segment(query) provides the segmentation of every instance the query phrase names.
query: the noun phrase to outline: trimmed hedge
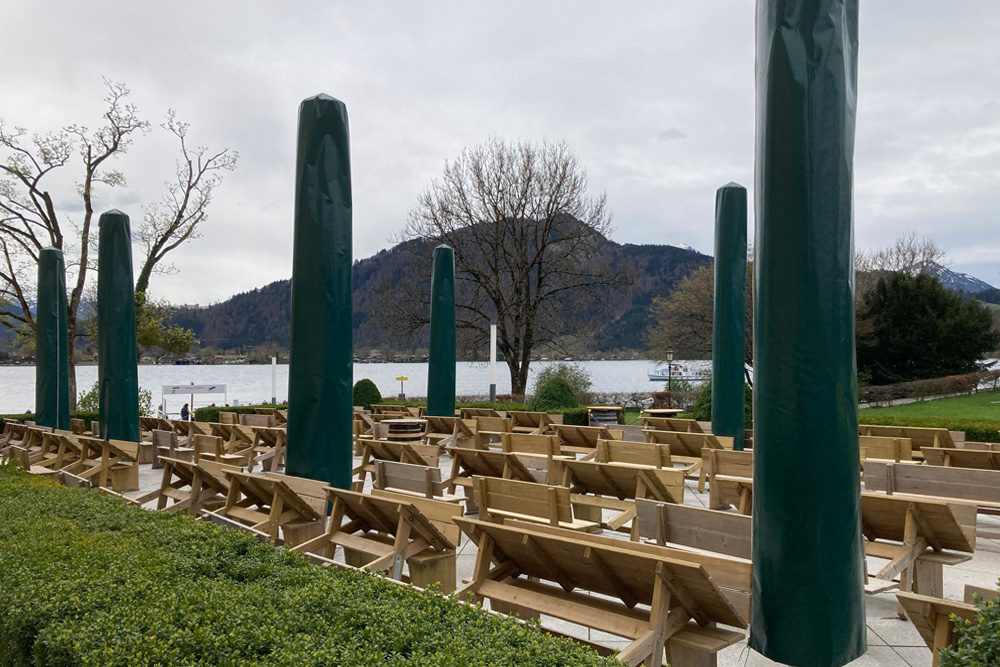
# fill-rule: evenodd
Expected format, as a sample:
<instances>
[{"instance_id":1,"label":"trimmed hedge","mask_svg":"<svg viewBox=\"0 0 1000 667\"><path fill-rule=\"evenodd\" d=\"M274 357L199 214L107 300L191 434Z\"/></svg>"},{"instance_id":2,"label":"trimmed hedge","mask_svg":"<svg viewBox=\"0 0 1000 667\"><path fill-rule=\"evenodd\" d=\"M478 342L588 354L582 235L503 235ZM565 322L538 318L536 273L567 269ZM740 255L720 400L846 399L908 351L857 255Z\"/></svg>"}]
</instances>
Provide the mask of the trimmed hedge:
<instances>
[{"instance_id":1,"label":"trimmed hedge","mask_svg":"<svg viewBox=\"0 0 1000 667\"><path fill-rule=\"evenodd\" d=\"M968 374L899 383L889 385L867 386L859 388L859 400L876 406L896 400L907 398L925 398L941 396L976 393L981 390L993 390L1000 389L1000 370L986 370Z\"/></svg>"},{"instance_id":2,"label":"trimmed hedge","mask_svg":"<svg viewBox=\"0 0 1000 667\"><path fill-rule=\"evenodd\" d=\"M874 416L859 414L859 423L864 424L940 428L945 428L956 431L964 431L966 440L972 442L1000 442L1000 420L981 420L955 419L931 417L902 417Z\"/></svg>"},{"instance_id":3,"label":"trimmed hedge","mask_svg":"<svg viewBox=\"0 0 1000 667\"><path fill-rule=\"evenodd\" d=\"M6 517L0 536L0 560L4 565L4 580L0 590L0 665L43 665L47 667L159 665L183 666L417 665L619 665L584 646L539 632L535 627L487 613L478 607L458 604L456 599L393 584L367 573L312 566L304 557L260 543L250 535L198 522L182 514L145 511L91 491L64 488L4 465L0 470L0 513Z\"/></svg>"},{"instance_id":4,"label":"trimmed hedge","mask_svg":"<svg viewBox=\"0 0 1000 667\"><path fill-rule=\"evenodd\" d=\"M382 404L383 398L378 388L372 380L364 378L355 383L353 390L353 405L362 407L370 411L372 404Z\"/></svg>"},{"instance_id":5,"label":"trimmed hedge","mask_svg":"<svg viewBox=\"0 0 1000 667\"><path fill-rule=\"evenodd\" d=\"M219 412L223 411L241 414L255 414L257 408L267 408L286 409L289 407L285 404L259 404L261 405L219 406L209 406L198 408L194 411L194 420L202 422L219 422Z\"/></svg>"},{"instance_id":6,"label":"trimmed hedge","mask_svg":"<svg viewBox=\"0 0 1000 667\"><path fill-rule=\"evenodd\" d=\"M73 411L69 414L71 419L79 418L84 420L88 429L89 429L92 421L99 421L99 411ZM0 419L15 419L22 422L29 420L34 421L38 415L32 413L26 413L22 414L14 414L0 415Z\"/></svg>"}]
</instances>

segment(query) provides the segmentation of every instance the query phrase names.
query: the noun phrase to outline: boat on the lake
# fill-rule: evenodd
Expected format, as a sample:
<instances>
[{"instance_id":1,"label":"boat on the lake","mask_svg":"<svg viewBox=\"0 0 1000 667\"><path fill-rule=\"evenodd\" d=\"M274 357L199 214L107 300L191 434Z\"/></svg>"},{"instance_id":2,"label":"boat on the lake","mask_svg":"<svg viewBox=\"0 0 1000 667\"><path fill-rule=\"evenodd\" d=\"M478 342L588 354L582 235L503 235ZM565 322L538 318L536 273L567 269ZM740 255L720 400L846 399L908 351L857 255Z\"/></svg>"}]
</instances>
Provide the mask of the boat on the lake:
<instances>
[{"instance_id":1,"label":"boat on the lake","mask_svg":"<svg viewBox=\"0 0 1000 667\"><path fill-rule=\"evenodd\" d=\"M711 366L705 367L697 367L681 363L672 363L667 366L661 367L648 372L648 377L650 381L656 381L681 380L689 382L711 381Z\"/></svg>"}]
</instances>

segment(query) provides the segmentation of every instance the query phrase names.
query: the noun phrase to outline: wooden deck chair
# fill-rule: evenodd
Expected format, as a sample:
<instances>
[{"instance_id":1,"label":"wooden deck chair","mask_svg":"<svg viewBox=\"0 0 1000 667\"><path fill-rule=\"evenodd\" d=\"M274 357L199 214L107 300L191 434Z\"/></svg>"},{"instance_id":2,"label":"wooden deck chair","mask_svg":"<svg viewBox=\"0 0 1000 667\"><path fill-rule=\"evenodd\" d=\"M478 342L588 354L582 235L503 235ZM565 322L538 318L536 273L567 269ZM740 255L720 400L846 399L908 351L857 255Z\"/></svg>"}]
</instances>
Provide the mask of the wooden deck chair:
<instances>
[{"instance_id":1,"label":"wooden deck chair","mask_svg":"<svg viewBox=\"0 0 1000 667\"><path fill-rule=\"evenodd\" d=\"M441 477L441 472L439 468L384 460L375 460L374 488L393 492L405 495L420 497L454 503L461 502L462 498L447 491Z\"/></svg>"},{"instance_id":2,"label":"wooden deck chair","mask_svg":"<svg viewBox=\"0 0 1000 667\"><path fill-rule=\"evenodd\" d=\"M543 523L576 531L600 532L601 528L600 522L575 518L568 488L545 485L530 482L491 477L483 477L475 476L473 482L475 501L483 521L502 522L506 519Z\"/></svg>"},{"instance_id":3,"label":"wooden deck chair","mask_svg":"<svg viewBox=\"0 0 1000 667\"><path fill-rule=\"evenodd\" d=\"M638 529L636 537L664 546L683 549L702 550L750 560L751 556L751 539L752 517L696 507L637 498L636 503Z\"/></svg>"},{"instance_id":4,"label":"wooden deck chair","mask_svg":"<svg viewBox=\"0 0 1000 667\"><path fill-rule=\"evenodd\" d=\"M325 515L295 492L283 477L255 475L241 472L226 471L225 475L229 485L225 505L217 511L221 515L244 524L255 530L267 533L276 544L286 543L291 546L308 540L325 531ZM314 482L323 487L327 485L322 482Z\"/></svg>"},{"instance_id":5,"label":"wooden deck chair","mask_svg":"<svg viewBox=\"0 0 1000 667\"><path fill-rule=\"evenodd\" d=\"M641 418L641 425L646 429L653 430L694 433L706 433L697 421L692 419L684 419L669 417L657 417L645 416Z\"/></svg>"},{"instance_id":6,"label":"wooden deck chair","mask_svg":"<svg viewBox=\"0 0 1000 667\"><path fill-rule=\"evenodd\" d=\"M611 530L621 530L626 524L631 524L630 533L637 534L635 498L649 498L665 502L683 503L684 483L684 472L680 470L587 461L564 461L560 464L563 469L563 486L569 489L571 501L578 516L598 523ZM605 523L602 518L605 508L618 513Z\"/></svg>"},{"instance_id":7,"label":"wooden deck chair","mask_svg":"<svg viewBox=\"0 0 1000 667\"><path fill-rule=\"evenodd\" d=\"M508 413L512 423L512 431L516 433L526 433L539 435L543 435L549 433L553 422L551 415L543 412L512 411Z\"/></svg>"},{"instance_id":8,"label":"wooden deck chair","mask_svg":"<svg viewBox=\"0 0 1000 667\"><path fill-rule=\"evenodd\" d=\"M488 600L494 608L511 608L523 617L550 616L627 639L631 642L615 657L629 665L662 666L665 646L671 665L714 665L716 652L745 638L742 632L719 628L717 624L746 629L748 613L741 613L722 589L722 582L738 585L748 610L751 569L749 561L714 555L702 555L658 546L627 542L519 522L500 524L457 518L458 525L479 547L471 581L457 592L461 599L471 594L476 601Z\"/></svg>"},{"instance_id":9,"label":"wooden deck chair","mask_svg":"<svg viewBox=\"0 0 1000 667\"><path fill-rule=\"evenodd\" d=\"M348 565L376 571L385 571L390 578L401 581L406 580L422 588L438 582L444 594L455 590L455 574L456 548L460 535L454 521L461 513L461 508L455 504L398 495L381 491L376 495L367 495L328 487L327 494L333 506L327 532L292 548L296 552L317 554L328 559L334 559L336 547L342 548ZM444 518L451 527L451 539L428 515ZM409 571L409 577L403 575L404 563Z\"/></svg>"},{"instance_id":10,"label":"wooden deck chair","mask_svg":"<svg viewBox=\"0 0 1000 667\"><path fill-rule=\"evenodd\" d=\"M708 448L702 449L703 469L709 488L709 509L722 510L735 506L741 514L748 515L752 512L753 484L753 451L736 451Z\"/></svg>"},{"instance_id":11,"label":"wooden deck chair","mask_svg":"<svg viewBox=\"0 0 1000 667\"><path fill-rule=\"evenodd\" d=\"M860 457L862 461L869 459L878 459L899 462L913 460L913 452L911 439L882 436L859 436Z\"/></svg>"}]
</instances>

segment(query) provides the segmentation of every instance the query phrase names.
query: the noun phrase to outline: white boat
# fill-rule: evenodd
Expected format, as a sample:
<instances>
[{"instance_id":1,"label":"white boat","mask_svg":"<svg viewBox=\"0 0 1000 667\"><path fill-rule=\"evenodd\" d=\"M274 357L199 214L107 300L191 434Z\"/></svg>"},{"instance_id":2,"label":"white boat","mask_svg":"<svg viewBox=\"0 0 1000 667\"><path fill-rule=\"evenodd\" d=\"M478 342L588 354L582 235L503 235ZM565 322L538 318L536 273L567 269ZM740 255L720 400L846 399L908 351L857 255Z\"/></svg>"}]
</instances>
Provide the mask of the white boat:
<instances>
[{"instance_id":1,"label":"white boat","mask_svg":"<svg viewBox=\"0 0 1000 667\"><path fill-rule=\"evenodd\" d=\"M650 381L658 381L679 380L691 382L711 381L711 367L703 368L691 366L680 363L672 363L667 366L661 367L649 372L648 377Z\"/></svg>"}]
</instances>

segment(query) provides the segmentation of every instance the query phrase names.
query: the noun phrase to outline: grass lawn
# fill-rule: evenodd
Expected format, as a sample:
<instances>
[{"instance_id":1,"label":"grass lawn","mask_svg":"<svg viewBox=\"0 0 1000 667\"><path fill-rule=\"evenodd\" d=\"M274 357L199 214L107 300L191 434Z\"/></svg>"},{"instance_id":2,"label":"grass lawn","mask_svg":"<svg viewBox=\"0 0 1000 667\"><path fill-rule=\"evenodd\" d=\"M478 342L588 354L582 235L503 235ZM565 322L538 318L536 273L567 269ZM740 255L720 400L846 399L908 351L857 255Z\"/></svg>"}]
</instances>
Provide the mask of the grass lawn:
<instances>
[{"instance_id":1,"label":"grass lawn","mask_svg":"<svg viewBox=\"0 0 1000 667\"><path fill-rule=\"evenodd\" d=\"M869 408L860 411L860 415L875 417L898 417L902 418L917 417L960 419L975 419L1000 420L1000 391L991 391L971 395L929 400L883 408Z\"/></svg>"}]
</instances>

